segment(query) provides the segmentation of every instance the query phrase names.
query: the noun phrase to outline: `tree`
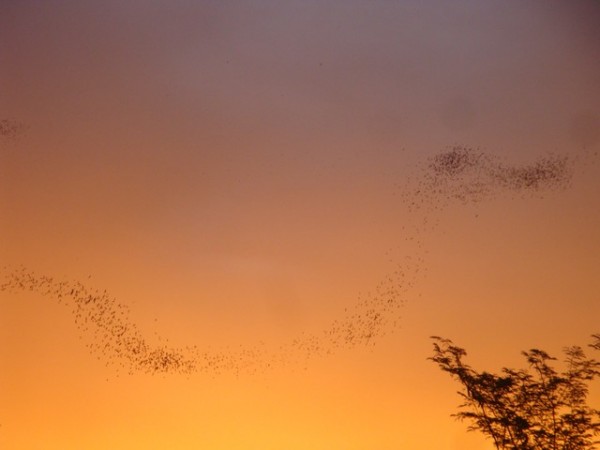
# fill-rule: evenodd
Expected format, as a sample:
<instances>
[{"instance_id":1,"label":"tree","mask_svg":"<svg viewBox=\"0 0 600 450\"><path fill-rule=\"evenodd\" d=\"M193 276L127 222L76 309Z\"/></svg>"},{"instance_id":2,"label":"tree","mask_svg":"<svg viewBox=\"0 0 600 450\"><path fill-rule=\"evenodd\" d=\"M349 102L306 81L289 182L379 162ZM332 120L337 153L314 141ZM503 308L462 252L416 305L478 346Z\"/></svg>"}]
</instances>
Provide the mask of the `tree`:
<instances>
[{"instance_id":1,"label":"tree","mask_svg":"<svg viewBox=\"0 0 600 450\"><path fill-rule=\"evenodd\" d=\"M522 353L528 364L527 369L516 369L503 368L500 374L478 372L462 361L467 352L454 344L451 340L433 336L434 356L429 359L438 364L441 369L460 382L462 389L458 392L463 400L458 413L452 416L470 422L468 430L481 432L493 441L497 450L592 450L598 442L593 438L600 433L600 411L587 406L588 384L600 374L600 362L587 357L580 346L564 348L564 369L561 373L552 366L555 359L542 350L534 349ZM600 334L595 334L589 347L600 351Z\"/></svg>"}]
</instances>

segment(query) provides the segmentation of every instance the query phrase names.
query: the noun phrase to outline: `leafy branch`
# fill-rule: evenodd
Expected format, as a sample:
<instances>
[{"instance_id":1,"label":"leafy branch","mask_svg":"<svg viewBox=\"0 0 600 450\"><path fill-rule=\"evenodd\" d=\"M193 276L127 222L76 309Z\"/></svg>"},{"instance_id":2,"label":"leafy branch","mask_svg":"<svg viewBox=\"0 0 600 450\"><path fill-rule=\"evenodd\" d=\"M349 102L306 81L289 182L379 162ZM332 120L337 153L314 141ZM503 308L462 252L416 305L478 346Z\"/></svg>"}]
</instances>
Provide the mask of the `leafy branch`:
<instances>
[{"instance_id":1,"label":"leafy branch","mask_svg":"<svg viewBox=\"0 0 600 450\"><path fill-rule=\"evenodd\" d=\"M458 392L463 401L454 417L468 421L470 431L479 431L492 440L498 450L592 450L599 441L593 439L600 433L600 410L587 406L588 386L600 373L600 362L587 357L580 346L565 347L564 351L565 370L561 372L552 367L556 359L538 348L522 352L529 366L525 369L503 368L500 374L478 372L464 362L466 351L448 339L433 336L434 357L429 358L461 384L463 388ZM600 334L595 334L589 347L600 351Z\"/></svg>"}]
</instances>

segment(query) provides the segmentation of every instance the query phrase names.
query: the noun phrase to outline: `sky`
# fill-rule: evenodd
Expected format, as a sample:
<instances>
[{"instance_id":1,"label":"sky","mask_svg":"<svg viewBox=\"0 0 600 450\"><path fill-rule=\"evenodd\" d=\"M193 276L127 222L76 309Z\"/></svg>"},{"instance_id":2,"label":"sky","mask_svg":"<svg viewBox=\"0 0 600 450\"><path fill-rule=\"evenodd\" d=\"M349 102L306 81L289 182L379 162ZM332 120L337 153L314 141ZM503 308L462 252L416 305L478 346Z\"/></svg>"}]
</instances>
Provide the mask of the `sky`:
<instances>
[{"instance_id":1,"label":"sky","mask_svg":"<svg viewBox=\"0 0 600 450\"><path fill-rule=\"evenodd\" d=\"M599 332L600 300L600 3L593 1L430 0L426 1L48 1L3 1L0 22L0 445L1 449L51 449L363 450L434 449L489 450L493 446L450 417L460 402L457 385L428 359L432 354L431 335L441 335L466 348L471 365L486 370L523 366L520 351L538 346L559 357L563 345L590 343L589 335ZM600 388L590 397L600 406Z\"/></svg>"}]
</instances>

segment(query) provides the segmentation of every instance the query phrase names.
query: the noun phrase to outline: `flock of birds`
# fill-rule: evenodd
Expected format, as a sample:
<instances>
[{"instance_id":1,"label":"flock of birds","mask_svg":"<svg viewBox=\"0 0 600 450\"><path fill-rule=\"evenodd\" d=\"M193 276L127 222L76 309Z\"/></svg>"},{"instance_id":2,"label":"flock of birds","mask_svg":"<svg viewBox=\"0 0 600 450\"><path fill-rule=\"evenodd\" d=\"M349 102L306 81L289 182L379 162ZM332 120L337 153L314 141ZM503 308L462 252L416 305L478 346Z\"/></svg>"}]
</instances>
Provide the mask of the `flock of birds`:
<instances>
[{"instance_id":1,"label":"flock of birds","mask_svg":"<svg viewBox=\"0 0 600 450\"><path fill-rule=\"evenodd\" d=\"M339 350L373 345L400 324L402 308L426 268L425 256L412 254L381 280L369 294L361 295L321 332L303 334L274 350L268 350L265 345L243 346L213 350L202 349L197 346L173 347L165 339L147 339L133 321L128 307L107 292L93 289L78 281L60 280L22 268L3 267L0 280L0 291L11 292L29 291L54 300L70 309L77 328L89 349L90 353L118 371L141 372L152 374L179 373L183 374L202 373L217 375L224 372L237 373L252 373L276 365L330 354ZM404 239L416 244L417 251L424 248L422 232L433 230L437 225L435 213L458 202L463 204L483 201L504 193L524 195L539 194L568 187L572 179L573 167L572 160L565 156L546 155L530 165L515 166L504 163L494 156L469 147L453 146L431 157L417 171L417 176L399 191L405 206L418 225L403 228ZM0 124L0 135L13 138L22 128L14 122L3 120Z\"/></svg>"},{"instance_id":2,"label":"flock of birds","mask_svg":"<svg viewBox=\"0 0 600 450\"><path fill-rule=\"evenodd\" d=\"M463 203L475 203L490 199L505 193L524 195L540 194L569 187L572 179L573 161L566 156L548 154L530 164L518 166L506 164L497 157L469 147L457 145L435 155L429 160L418 181L418 188L412 203L413 209L419 209L424 207L445 208L450 202L457 201Z\"/></svg>"},{"instance_id":3,"label":"flock of birds","mask_svg":"<svg viewBox=\"0 0 600 450\"><path fill-rule=\"evenodd\" d=\"M7 141L15 140L24 134L27 128L24 124L20 122L13 119L5 119L0 119L0 138Z\"/></svg>"},{"instance_id":4,"label":"flock of birds","mask_svg":"<svg viewBox=\"0 0 600 450\"><path fill-rule=\"evenodd\" d=\"M256 372L277 364L284 364L300 358L305 362L311 357L328 355L337 349L373 344L392 326L396 326L398 320L394 317L405 300L405 294L415 281L416 272L409 273L400 266L375 287L375 291L360 298L355 304L345 310L341 318L334 320L330 327L317 334L306 333L273 351L268 351L264 345L240 346L236 349L228 347L214 351L202 350L197 345L179 348L169 346L168 341L159 336L155 339L146 338L132 319L129 308L107 292L90 288L80 281L59 280L45 275L40 275L24 267L15 269L5 266L2 270L0 291L15 293L26 291L50 298L69 309L82 339L86 341L90 353L118 371L141 372L153 374L168 373L188 374L202 372L216 375L226 372ZM395 323L390 323L393 317Z\"/></svg>"}]
</instances>

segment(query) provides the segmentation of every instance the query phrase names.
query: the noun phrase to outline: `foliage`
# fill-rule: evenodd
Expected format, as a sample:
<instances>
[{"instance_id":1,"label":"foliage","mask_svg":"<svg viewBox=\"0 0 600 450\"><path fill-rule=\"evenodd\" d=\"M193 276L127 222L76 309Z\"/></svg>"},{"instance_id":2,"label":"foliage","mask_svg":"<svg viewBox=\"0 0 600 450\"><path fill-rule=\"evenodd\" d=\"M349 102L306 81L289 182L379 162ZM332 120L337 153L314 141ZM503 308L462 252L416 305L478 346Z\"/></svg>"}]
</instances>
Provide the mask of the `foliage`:
<instances>
[{"instance_id":1,"label":"foliage","mask_svg":"<svg viewBox=\"0 0 600 450\"><path fill-rule=\"evenodd\" d=\"M594 437L600 433L600 411L587 406L588 384L600 374L600 362L587 357L580 346L564 348L564 369L561 373L552 366L555 359L542 350L534 349L522 353L528 364L528 368L519 370L503 368L500 374L478 372L462 361L467 352L448 339L433 336L434 356L429 358L461 383L462 389L459 393L463 400L458 413L453 415L459 419L470 421L469 430L480 431L494 442L496 449L503 450L590 450L596 448ZM600 351L600 333L592 336L594 340L589 346Z\"/></svg>"}]
</instances>

